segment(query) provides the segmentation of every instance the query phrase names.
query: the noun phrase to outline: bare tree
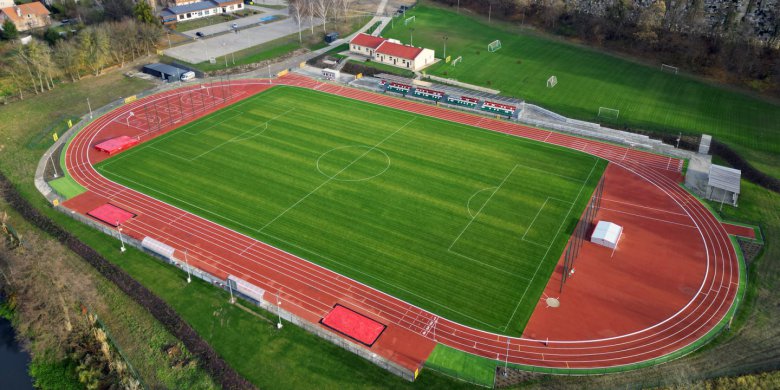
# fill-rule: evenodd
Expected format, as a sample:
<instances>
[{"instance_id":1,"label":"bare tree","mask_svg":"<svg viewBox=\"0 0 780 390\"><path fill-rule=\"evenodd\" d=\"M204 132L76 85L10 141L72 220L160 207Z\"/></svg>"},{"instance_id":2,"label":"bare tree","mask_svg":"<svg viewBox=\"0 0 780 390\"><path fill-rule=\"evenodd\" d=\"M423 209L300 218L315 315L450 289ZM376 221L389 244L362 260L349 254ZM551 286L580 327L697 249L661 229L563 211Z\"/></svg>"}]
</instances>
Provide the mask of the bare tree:
<instances>
[{"instance_id":1,"label":"bare tree","mask_svg":"<svg viewBox=\"0 0 780 390\"><path fill-rule=\"evenodd\" d=\"M58 40L55 46L54 57L55 62L60 69L71 78L71 81L78 81L81 77L81 66L79 48L73 41L67 40Z\"/></svg>"},{"instance_id":2,"label":"bare tree","mask_svg":"<svg viewBox=\"0 0 780 390\"><path fill-rule=\"evenodd\" d=\"M323 32L327 32L326 26L328 13L330 9L330 4L331 6L330 0L313 0L312 2L314 5L316 13L318 17L322 18L323 22Z\"/></svg>"},{"instance_id":3,"label":"bare tree","mask_svg":"<svg viewBox=\"0 0 780 390\"><path fill-rule=\"evenodd\" d=\"M306 5L303 0L290 0L288 5L290 12L289 12L292 17L297 24L298 28L299 42L302 42L302 34L301 29L302 17L304 14Z\"/></svg>"}]
</instances>

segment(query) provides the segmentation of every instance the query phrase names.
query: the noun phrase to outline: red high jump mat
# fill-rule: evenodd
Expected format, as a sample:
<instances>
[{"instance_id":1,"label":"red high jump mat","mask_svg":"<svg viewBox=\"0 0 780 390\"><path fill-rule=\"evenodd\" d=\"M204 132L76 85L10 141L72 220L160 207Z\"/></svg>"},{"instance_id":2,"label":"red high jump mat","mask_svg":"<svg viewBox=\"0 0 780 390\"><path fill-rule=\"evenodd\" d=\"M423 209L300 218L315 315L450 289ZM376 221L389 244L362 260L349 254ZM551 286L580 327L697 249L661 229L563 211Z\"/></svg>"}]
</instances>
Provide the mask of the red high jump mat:
<instances>
[{"instance_id":1,"label":"red high jump mat","mask_svg":"<svg viewBox=\"0 0 780 390\"><path fill-rule=\"evenodd\" d=\"M105 223L115 227L136 216L136 215L109 203L107 203L88 212L87 215L88 215Z\"/></svg>"},{"instance_id":2,"label":"red high jump mat","mask_svg":"<svg viewBox=\"0 0 780 390\"><path fill-rule=\"evenodd\" d=\"M343 306L337 304L320 322L322 324L369 347L373 345L386 328L386 325L382 324Z\"/></svg>"},{"instance_id":3,"label":"red high jump mat","mask_svg":"<svg viewBox=\"0 0 780 390\"><path fill-rule=\"evenodd\" d=\"M127 136L120 136L107 140L95 145L95 147L97 150L105 152L111 155L115 154L138 144L140 143L137 139Z\"/></svg>"}]
</instances>

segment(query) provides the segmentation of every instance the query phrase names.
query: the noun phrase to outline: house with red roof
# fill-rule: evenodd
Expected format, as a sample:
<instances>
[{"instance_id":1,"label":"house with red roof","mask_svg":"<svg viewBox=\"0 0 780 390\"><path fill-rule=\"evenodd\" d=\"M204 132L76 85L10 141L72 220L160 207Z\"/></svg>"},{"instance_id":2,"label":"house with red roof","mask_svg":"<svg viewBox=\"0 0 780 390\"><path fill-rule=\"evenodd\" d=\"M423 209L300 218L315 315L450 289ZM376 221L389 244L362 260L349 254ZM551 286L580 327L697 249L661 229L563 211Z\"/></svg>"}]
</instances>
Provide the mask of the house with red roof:
<instances>
[{"instance_id":1,"label":"house with red roof","mask_svg":"<svg viewBox=\"0 0 780 390\"><path fill-rule=\"evenodd\" d=\"M421 48L403 44L396 40L372 36L367 34L362 33L355 36L350 42L350 52L368 57L375 61L397 67L417 71L429 66L435 62L434 51L426 48Z\"/></svg>"},{"instance_id":2,"label":"house with red roof","mask_svg":"<svg viewBox=\"0 0 780 390\"><path fill-rule=\"evenodd\" d=\"M15 5L3 8L0 8L0 24L4 23L6 20L10 20L16 27L18 31L26 31L51 25L50 13L41 2L32 2L30 3Z\"/></svg>"}]
</instances>

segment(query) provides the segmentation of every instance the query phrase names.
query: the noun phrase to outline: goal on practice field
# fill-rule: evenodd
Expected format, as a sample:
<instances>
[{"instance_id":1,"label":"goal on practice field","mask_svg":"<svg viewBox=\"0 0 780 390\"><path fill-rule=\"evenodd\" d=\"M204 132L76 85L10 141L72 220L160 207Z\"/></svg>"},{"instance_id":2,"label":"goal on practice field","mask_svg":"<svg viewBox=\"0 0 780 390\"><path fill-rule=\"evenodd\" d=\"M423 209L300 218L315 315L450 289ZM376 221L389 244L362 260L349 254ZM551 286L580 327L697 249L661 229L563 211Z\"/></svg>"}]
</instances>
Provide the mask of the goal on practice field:
<instances>
[{"instance_id":1,"label":"goal on practice field","mask_svg":"<svg viewBox=\"0 0 780 390\"><path fill-rule=\"evenodd\" d=\"M678 68L674 66L663 64L661 66L661 70L664 71L670 72L676 74L678 73Z\"/></svg>"},{"instance_id":2,"label":"goal on practice field","mask_svg":"<svg viewBox=\"0 0 780 390\"><path fill-rule=\"evenodd\" d=\"M409 24L409 23L413 23L415 20L415 16L410 16L412 17L407 18L404 20L404 24L405 26Z\"/></svg>"},{"instance_id":3,"label":"goal on practice field","mask_svg":"<svg viewBox=\"0 0 780 390\"><path fill-rule=\"evenodd\" d=\"M550 88L555 87L557 84L557 77L554 75L552 75L547 81L547 87Z\"/></svg>"},{"instance_id":4,"label":"goal on practice field","mask_svg":"<svg viewBox=\"0 0 780 390\"><path fill-rule=\"evenodd\" d=\"M619 115L619 110L605 107L600 107L598 113L598 117L603 118L615 120L618 119Z\"/></svg>"},{"instance_id":5,"label":"goal on practice field","mask_svg":"<svg viewBox=\"0 0 780 390\"><path fill-rule=\"evenodd\" d=\"M495 40L488 45L488 51L490 52L494 52L502 48L501 41L499 40Z\"/></svg>"},{"instance_id":6,"label":"goal on practice field","mask_svg":"<svg viewBox=\"0 0 780 390\"><path fill-rule=\"evenodd\" d=\"M456 66L458 63L462 61L462 56L458 56L458 57L454 59L451 63L452 66Z\"/></svg>"}]
</instances>

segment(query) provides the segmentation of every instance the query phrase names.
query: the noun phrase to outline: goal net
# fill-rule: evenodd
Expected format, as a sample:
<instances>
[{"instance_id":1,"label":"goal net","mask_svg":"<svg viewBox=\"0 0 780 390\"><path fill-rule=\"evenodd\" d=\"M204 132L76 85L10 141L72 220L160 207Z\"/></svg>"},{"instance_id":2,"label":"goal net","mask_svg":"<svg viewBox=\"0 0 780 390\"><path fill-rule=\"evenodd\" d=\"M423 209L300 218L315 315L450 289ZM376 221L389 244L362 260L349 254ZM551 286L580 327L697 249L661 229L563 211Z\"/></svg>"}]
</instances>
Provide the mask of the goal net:
<instances>
[{"instance_id":1,"label":"goal net","mask_svg":"<svg viewBox=\"0 0 780 390\"><path fill-rule=\"evenodd\" d=\"M615 120L618 119L619 115L619 110L605 107L600 107L598 113L598 117L602 118Z\"/></svg>"},{"instance_id":2,"label":"goal net","mask_svg":"<svg viewBox=\"0 0 780 390\"><path fill-rule=\"evenodd\" d=\"M661 66L661 70L676 74L678 73L678 68L674 66L663 64Z\"/></svg>"},{"instance_id":3,"label":"goal net","mask_svg":"<svg viewBox=\"0 0 780 390\"><path fill-rule=\"evenodd\" d=\"M494 52L502 48L501 41L499 40L495 40L488 45L488 51L490 52Z\"/></svg>"},{"instance_id":4,"label":"goal net","mask_svg":"<svg viewBox=\"0 0 780 390\"><path fill-rule=\"evenodd\" d=\"M450 65L455 66L462 61L462 56L459 56L450 63L452 64Z\"/></svg>"},{"instance_id":5,"label":"goal net","mask_svg":"<svg viewBox=\"0 0 780 390\"><path fill-rule=\"evenodd\" d=\"M557 77L554 75L552 75L547 81L547 87L550 88L555 87L557 84Z\"/></svg>"},{"instance_id":6,"label":"goal net","mask_svg":"<svg viewBox=\"0 0 780 390\"><path fill-rule=\"evenodd\" d=\"M411 17L405 19L404 22L405 26L409 24L409 23L413 23L415 20L415 16L411 16Z\"/></svg>"}]
</instances>

